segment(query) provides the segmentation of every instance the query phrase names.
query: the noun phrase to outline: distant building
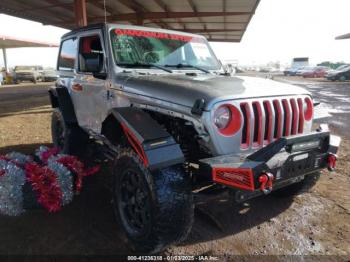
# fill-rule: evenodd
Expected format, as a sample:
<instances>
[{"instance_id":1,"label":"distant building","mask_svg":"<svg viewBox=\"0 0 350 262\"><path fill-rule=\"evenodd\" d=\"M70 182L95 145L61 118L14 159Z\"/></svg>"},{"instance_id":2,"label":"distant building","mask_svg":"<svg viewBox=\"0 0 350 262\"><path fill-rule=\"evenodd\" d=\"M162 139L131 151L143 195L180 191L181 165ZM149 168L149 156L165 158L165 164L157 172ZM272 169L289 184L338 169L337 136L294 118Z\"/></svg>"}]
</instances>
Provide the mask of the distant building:
<instances>
[{"instance_id":1,"label":"distant building","mask_svg":"<svg viewBox=\"0 0 350 262\"><path fill-rule=\"evenodd\" d=\"M309 58L307 57L296 57L298 58L293 58L291 66L292 68L296 68L304 66L308 66L309 64Z\"/></svg>"}]
</instances>

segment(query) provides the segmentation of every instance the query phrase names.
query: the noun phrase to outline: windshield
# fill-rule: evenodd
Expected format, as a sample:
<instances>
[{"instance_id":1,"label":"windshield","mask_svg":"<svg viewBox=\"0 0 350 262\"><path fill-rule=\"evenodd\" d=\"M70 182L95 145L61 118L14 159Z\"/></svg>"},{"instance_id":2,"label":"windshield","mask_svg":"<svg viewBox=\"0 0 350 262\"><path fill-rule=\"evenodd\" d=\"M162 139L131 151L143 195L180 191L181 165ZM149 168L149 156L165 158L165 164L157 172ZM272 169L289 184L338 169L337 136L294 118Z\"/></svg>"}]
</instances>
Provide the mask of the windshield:
<instances>
[{"instance_id":1,"label":"windshield","mask_svg":"<svg viewBox=\"0 0 350 262\"><path fill-rule=\"evenodd\" d=\"M345 67L340 70L338 70L342 72L350 70L350 66L349 65Z\"/></svg>"},{"instance_id":2,"label":"windshield","mask_svg":"<svg viewBox=\"0 0 350 262\"><path fill-rule=\"evenodd\" d=\"M118 66L128 66L155 65L165 67L172 67L185 68L186 64L190 68L198 67L207 70L218 70L221 68L220 64L213 53L205 39L200 37L194 37L186 35L170 34L168 33L126 29L114 29L110 31L113 54L116 62Z\"/></svg>"},{"instance_id":3,"label":"windshield","mask_svg":"<svg viewBox=\"0 0 350 262\"><path fill-rule=\"evenodd\" d=\"M26 70L35 70L35 67L33 66L16 66L15 69L15 71Z\"/></svg>"},{"instance_id":4,"label":"windshield","mask_svg":"<svg viewBox=\"0 0 350 262\"><path fill-rule=\"evenodd\" d=\"M349 67L350 67L349 65L342 65L338 67L334 70L340 71L348 68Z\"/></svg>"}]
</instances>

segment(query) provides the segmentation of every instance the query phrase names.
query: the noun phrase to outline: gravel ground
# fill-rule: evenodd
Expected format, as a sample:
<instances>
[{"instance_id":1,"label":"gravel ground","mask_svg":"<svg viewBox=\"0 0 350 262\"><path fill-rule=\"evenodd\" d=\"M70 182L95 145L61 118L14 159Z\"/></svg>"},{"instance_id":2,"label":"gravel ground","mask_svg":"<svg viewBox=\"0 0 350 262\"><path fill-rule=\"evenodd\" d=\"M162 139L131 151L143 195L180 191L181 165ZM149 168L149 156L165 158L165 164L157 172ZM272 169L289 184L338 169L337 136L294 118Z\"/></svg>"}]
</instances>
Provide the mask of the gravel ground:
<instances>
[{"instance_id":1,"label":"gravel ground","mask_svg":"<svg viewBox=\"0 0 350 262\"><path fill-rule=\"evenodd\" d=\"M271 196L257 198L243 205L234 204L224 198L200 205L196 208L195 223L189 238L183 243L166 251L166 255L252 255L256 254L273 255L331 255L326 258L335 261L350 259L350 195L348 187L350 181L349 170L350 135L347 128L349 124L348 111L344 107L349 103L350 93L350 83L324 83L320 81L305 81L301 79L278 78L278 80L291 82L304 86L315 94L316 98L325 103L328 108L339 110L340 102L335 95L344 102L341 112L328 110L328 119L320 119L316 122L330 122L332 130L343 138L337 171L333 173L324 172L319 181L312 191L299 195L294 198L275 198ZM0 217L0 254L131 254L125 244L125 238L115 222L110 205L111 197L102 185L98 176L86 179L84 192L58 214L49 214L40 210L31 211L17 218ZM28 85L17 87L0 87L0 154L15 150L31 154L40 144L50 144L50 109L46 85Z\"/></svg>"}]
</instances>

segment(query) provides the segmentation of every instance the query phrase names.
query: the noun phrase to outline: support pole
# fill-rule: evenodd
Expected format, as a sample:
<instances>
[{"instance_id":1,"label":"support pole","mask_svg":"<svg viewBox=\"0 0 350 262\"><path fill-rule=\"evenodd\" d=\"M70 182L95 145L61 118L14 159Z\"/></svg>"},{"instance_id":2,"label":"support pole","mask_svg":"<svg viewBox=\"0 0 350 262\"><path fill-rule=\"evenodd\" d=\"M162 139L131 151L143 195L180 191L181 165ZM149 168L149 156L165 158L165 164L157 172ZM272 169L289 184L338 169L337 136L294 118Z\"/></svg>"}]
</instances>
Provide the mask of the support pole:
<instances>
[{"instance_id":1,"label":"support pole","mask_svg":"<svg viewBox=\"0 0 350 262\"><path fill-rule=\"evenodd\" d=\"M6 73L8 73L8 69L7 58L6 48L2 48L3 56L4 65Z\"/></svg>"},{"instance_id":2,"label":"support pole","mask_svg":"<svg viewBox=\"0 0 350 262\"><path fill-rule=\"evenodd\" d=\"M86 1L84 0L74 0L74 6L75 18L75 22L77 27L82 27L87 25L87 18L86 5Z\"/></svg>"}]
</instances>

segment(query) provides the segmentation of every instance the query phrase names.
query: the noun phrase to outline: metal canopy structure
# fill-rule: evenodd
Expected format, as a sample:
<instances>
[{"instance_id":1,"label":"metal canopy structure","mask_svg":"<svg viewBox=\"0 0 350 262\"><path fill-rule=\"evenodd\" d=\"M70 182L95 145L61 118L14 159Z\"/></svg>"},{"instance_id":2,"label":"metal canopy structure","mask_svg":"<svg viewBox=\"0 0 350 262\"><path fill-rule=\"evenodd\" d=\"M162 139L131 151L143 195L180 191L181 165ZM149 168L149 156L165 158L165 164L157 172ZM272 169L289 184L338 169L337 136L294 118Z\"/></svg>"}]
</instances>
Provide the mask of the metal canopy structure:
<instances>
[{"instance_id":1,"label":"metal canopy structure","mask_svg":"<svg viewBox=\"0 0 350 262\"><path fill-rule=\"evenodd\" d=\"M342 35L336 37L336 40L349 39L350 39L350 33Z\"/></svg>"},{"instance_id":2,"label":"metal canopy structure","mask_svg":"<svg viewBox=\"0 0 350 262\"><path fill-rule=\"evenodd\" d=\"M97 23L106 21L113 23L134 24L182 31L201 34L208 38L209 41L228 42L240 42L245 31L258 5L260 0L144 0L37 0L0 0L0 12L22 18L40 22L46 25L51 25L71 29L89 24Z\"/></svg>"},{"instance_id":3,"label":"metal canopy structure","mask_svg":"<svg viewBox=\"0 0 350 262\"><path fill-rule=\"evenodd\" d=\"M7 60L6 49L11 48L30 47L58 47L58 45L56 44L42 42L33 40L21 39L8 36L6 36L0 35L0 49L2 49L3 55L3 59L6 72L7 70L8 72Z\"/></svg>"}]
</instances>

